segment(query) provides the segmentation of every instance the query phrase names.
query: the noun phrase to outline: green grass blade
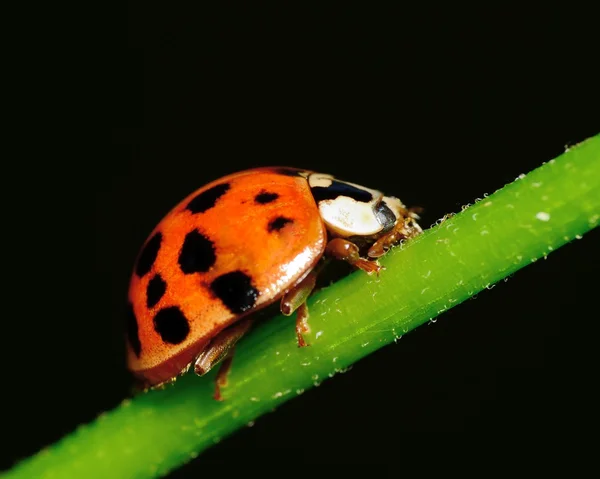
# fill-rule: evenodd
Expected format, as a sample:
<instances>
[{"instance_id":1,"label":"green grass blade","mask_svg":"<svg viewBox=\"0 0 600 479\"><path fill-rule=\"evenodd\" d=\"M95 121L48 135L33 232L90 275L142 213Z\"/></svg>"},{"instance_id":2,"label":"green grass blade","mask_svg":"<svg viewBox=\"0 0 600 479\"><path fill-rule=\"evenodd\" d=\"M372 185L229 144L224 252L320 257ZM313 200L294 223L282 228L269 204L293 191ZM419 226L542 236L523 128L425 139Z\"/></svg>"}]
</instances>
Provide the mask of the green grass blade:
<instances>
[{"instance_id":1,"label":"green grass blade","mask_svg":"<svg viewBox=\"0 0 600 479\"><path fill-rule=\"evenodd\" d=\"M297 348L292 318L277 317L260 325L239 343L223 404L212 400L214 372L202 379L189 374L167 389L138 396L77 430L57 443L17 465L3 477L10 478L152 478L178 467L237 429L338 372L405 333L467 299L478 292L594 228L600 223L600 136L595 136L427 231L420 237L394 250L381 261L387 268L378 279L357 272L314 295L310 303L312 333L306 337L312 345L303 349Z\"/></svg>"}]
</instances>

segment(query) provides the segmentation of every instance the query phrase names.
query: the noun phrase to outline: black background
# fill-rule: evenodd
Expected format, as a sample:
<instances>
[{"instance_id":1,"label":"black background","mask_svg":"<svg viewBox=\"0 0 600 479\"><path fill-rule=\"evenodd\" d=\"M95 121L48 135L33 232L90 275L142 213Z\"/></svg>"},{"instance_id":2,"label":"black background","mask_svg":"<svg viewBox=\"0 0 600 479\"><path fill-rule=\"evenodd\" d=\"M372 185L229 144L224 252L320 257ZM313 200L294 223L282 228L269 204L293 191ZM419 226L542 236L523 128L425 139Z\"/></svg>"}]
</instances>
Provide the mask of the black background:
<instances>
[{"instance_id":1,"label":"black background","mask_svg":"<svg viewBox=\"0 0 600 479\"><path fill-rule=\"evenodd\" d=\"M129 274L139 247L154 225L181 198L212 179L240 169L264 165L287 165L319 170L399 196L407 204L425 206L424 227L560 154L568 146L600 132L598 111L597 34L591 11L569 7L450 6L369 4L287 8L219 3L218 7L188 7L175 2L158 7L133 1L127 9L115 9L100 29L100 51L82 53L94 64L85 87L65 92L65 99L79 104L81 114L58 126L58 145L33 174L30 162L14 165L25 186L22 196L13 197L5 217L10 246L6 249L5 274L12 279L4 300L18 312L5 315L3 408L3 469L116 405L127 395L130 381L125 369L121 321ZM450 451L463 468L528 465L551 471L559 459L580 466L588 453L586 436L596 434L598 311L597 307L598 235L596 230L458 307L355 365L352 370L297 398L212 449L169 477L199 477L212 465L226 475L258 470L337 471L325 464L376 464L397 472L412 463L425 467ZM76 147L72 127L84 129L84 145ZM66 150L74 150L76 160L67 160Z\"/></svg>"}]
</instances>

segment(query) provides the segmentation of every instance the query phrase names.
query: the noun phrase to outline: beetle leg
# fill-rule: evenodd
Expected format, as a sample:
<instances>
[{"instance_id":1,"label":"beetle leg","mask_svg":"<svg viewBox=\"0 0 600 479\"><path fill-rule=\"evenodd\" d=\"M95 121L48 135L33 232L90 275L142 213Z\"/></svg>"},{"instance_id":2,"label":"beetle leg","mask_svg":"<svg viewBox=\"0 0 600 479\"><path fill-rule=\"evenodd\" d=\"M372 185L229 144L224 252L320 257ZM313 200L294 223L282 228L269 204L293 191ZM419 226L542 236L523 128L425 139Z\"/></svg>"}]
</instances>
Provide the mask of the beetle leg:
<instances>
[{"instance_id":1,"label":"beetle leg","mask_svg":"<svg viewBox=\"0 0 600 479\"><path fill-rule=\"evenodd\" d=\"M308 324L308 308L305 302L315 287L317 275L317 270L312 270L304 279L282 297L280 308L283 315L290 316L295 311L297 311L296 320L296 329L297 339L299 347L303 347L308 346L302 334L310 333L310 328Z\"/></svg>"},{"instance_id":2,"label":"beetle leg","mask_svg":"<svg viewBox=\"0 0 600 479\"><path fill-rule=\"evenodd\" d=\"M202 376L209 372L215 365L222 361L222 363L217 375L215 382L215 391L214 398L222 401L221 388L227 386L227 375L231 367L234 351L235 344L248 330L252 323L252 319L246 319L235 324L227 328L214 337L208 345L195 360L194 370L197 375Z\"/></svg>"},{"instance_id":3,"label":"beetle leg","mask_svg":"<svg viewBox=\"0 0 600 479\"><path fill-rule=\"evenodd\" d=\"M235 348L233 346L229 351L227 355L223 360L220 367L215 380L215 386L214 399L218 401L222 401L223 400L221 392L222 388L227 386L228 380L228 374L231 368Z\"/></svg>"},{"instance_id":4,"label":"beetle leg","mask_svg":"<svg viewBox=\"0 0 600 479\"><path fill-rule=\"evenodd\" d=\"M410 209L408 216L404 218L404 221L398 221L394 228L390 231L382 236L372 244L367 253L370 258L378 258L382 256L387 252L389 248L403 239L409 239L422 233L422 230L418 224L414 221L416 216L418 215L410 213Z\"/></svg>"},{"instance_id":5,"label":"beetle leg","mask_svg":"<svg viewBox=\"0 0 600 479\"><path fill-rule=\"evenodd\" d=\"M357 267L369 274L376 272L378 275L382 267L375 262L360 257L359 250L357 245L347 240L340 238L334 238L328 242L325 253L330 256L336 259L345 261L352 265Z\"/></svg>"}]
</instances>

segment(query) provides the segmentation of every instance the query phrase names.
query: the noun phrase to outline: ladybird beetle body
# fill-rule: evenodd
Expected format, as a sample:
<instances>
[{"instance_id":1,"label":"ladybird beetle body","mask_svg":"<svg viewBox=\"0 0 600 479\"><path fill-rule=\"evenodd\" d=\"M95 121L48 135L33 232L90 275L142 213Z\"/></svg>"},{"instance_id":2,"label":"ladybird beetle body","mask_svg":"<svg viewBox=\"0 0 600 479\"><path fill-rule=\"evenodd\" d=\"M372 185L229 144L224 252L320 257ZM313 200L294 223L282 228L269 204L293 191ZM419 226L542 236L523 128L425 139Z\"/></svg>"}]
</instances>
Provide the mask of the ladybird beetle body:
<instances>
[{"instance_id":1,"label":"ladybird beetle body","mask_svg":"<svg viewBox=\"0 0 600 479\"><path fill-rule=\"evenodd\" d=\"M288 316L297 311L297 328L298 345L305 346L303 334L308 332L306 300L314 288L318 263L325 256L347 261L369 273L379 272L380 267L372 259L381 256L392 244L420 233L415 213L406 209L398 199L385 196L378 191L338 180L329 175L291 168L270 167L247 170L227 176L208 184L187 197L165 216L152 232L139 253L129 286L128 365L142 387L154 387L170 381L194 364L195 373L203 375L218 363L223 362L217 378L215 398L220 399L220 386L225 384L235 342L251 327L251 313L281 299L281 311ZM366 260L359 255L360 247L369 246Z\"/></svg>"}]
</instances>

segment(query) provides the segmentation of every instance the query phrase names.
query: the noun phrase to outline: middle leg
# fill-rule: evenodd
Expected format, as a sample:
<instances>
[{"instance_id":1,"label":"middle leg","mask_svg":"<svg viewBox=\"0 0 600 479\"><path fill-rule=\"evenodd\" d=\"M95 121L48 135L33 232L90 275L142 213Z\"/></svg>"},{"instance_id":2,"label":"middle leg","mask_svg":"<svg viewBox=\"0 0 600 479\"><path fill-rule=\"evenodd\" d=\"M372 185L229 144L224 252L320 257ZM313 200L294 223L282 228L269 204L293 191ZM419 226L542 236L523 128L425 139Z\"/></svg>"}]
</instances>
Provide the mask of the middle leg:
<instances>
[{"instance_id":1,"label":"middle leg","mask_svg":"<svg viewBox=\"0 0 600 479\"><path fill-rule=\"evenodd\" d=\"M316 284L317 270L312 270L304 279L282 297L280 308L283 315L290 316L295 311L297 311L296 322L296 329L297 339L299 347L303 347L308 346L303 335L310 332L310 328L308 324L308 309L306 301L312 292Z\"/></svg>"}]
</instances>

